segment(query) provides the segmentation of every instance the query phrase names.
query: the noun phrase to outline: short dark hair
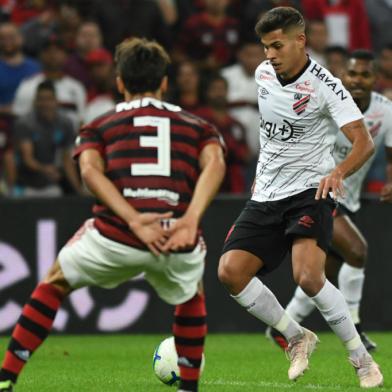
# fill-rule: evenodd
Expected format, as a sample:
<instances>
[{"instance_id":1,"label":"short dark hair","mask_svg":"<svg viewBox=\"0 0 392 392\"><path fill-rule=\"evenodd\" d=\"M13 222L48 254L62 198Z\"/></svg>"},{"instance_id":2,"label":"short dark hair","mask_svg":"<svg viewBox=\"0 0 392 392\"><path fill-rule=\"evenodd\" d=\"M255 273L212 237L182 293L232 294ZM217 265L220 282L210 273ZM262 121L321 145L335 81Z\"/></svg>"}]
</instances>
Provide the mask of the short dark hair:
<instances>
[{"instance_id":1,"label":"short dark hair","mask_svg":"<svg viewBox=\"0 0 392 392\"><path fill-rule=\"evenodd\" d=\"M361 60L365 61L370 62L372 66L373 72L377 73L379 68L378 62L373 52L370 51L366 49L358 49L351 52L348 57L348 61L353 60Z\"/></svg>"},{"instance_id":2,"label":"short dark hair","mask_svg":"<svg viewBox=\"0 0 392 392\"><path fill-rule=\"evenodd\" d=\"M333 46L328 46L325 50L325 54L328 55L334 53L339 54L343 57L348 58L349 54L349 53L345 47L337 45L331 45Z\"/></svg>"},{"instance_id":3,"label":"short dark hair","mask_svg":"<svg viewBox=\"0 0 392 392\"><path fill-rule=\"evenodd\" d=\"M294 8L290 7L277 7L270 10L262 16L255 26L255 30L258 36L260 37L266 34L275 30L282 29L284 33L289 29L295 27L299 27L305 30L305 23L304 19L302 15L299 11Z\"/></svg>"},{"instance_id":4,"label":"short dark hair","mask_svg":"<svg viewBox=\"0 0 392 392\"><path fill-rule=\"evenodd\" d=\"M51 80L44 80L38 84L36 91L36 95L37 94L42 91L51 91L56 97L56 92L54 84Z\"/></svg>"},{"instance_id":5,"label":"short dark hair","mask_svg":"<svg viewBox=\"0 0 392 392\"><path fill-rule=\"evenodd\" d=\"M133 38L122 42L116 47L115 60L117 64L117 71L124 83L126 90L132 94L150 92L154 92L159 88L163 78L167 73L167 69L170 62L170 58L164 48L155 41L150 41L144 38Z\"/></svg>"}]
</instances>

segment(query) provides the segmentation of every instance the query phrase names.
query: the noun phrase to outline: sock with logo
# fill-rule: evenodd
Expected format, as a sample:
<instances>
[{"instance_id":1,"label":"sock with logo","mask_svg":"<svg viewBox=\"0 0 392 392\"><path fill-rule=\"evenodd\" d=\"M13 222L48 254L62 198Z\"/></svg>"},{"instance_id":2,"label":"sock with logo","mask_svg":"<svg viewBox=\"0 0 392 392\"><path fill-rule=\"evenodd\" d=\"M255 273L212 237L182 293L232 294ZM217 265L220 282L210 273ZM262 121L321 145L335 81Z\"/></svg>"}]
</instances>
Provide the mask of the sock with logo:
<instances>
[{"instance_id":1,"label":"sock with logo","mask_svg":"<svg viewBox=\"0 0 392 392\"><path fill-rule=\"evenodd\" d=\"M25 305L14 329L12 335L0 372L0 381L10 380L15 383L26 362L47 337L50 331L57 312L64 298L63 294L55 287L50 284L41 283L36 287L29 300Z\"/></svg>"},{"instance_id":2,"label":"sock with logo","mask_svg":"<svg viewBox=\"0 0 392 392\"><path fill-rule=\"evenodd\" d=\"M352 320L347 304L341 292L326 279L324 286L312 299L322 315L336 335L338 336L349 352L351 359L360 358L364 355L367 355L367 351L362 342Z\"/></svg>"},{"instance_id":3,"label":"sock with logo","mask_svg":"<svg viewBox=\"0 0 392 392\"><path fill-rule=\"evenodd\" d=\"M280 304L275 296L258 278L254 277L242 291L238 295L232 296L234 299L250 313L254 316L280 332L284 335L287 341L295 337L303 334L303 329L297 322L293 320Z\"/></svg>"},{"instance_id":4,"label":"sock with logo","mask_svg":"<svg viewBox=\"0 0 392 392\"><path fill-rule=\"evenodd\" d=\"M205 299L204 295L196 294L192 299L183 304L177 305L175 309L175 321L173 327L173 332L175 339L175 343L178 356L178 363L180 370L180 376L181 380L179 389L185 391L194 392L198 390L198 382L200 374L200 369L204 347L205 336L207 332Z\"/></svg>"}]
</instances>

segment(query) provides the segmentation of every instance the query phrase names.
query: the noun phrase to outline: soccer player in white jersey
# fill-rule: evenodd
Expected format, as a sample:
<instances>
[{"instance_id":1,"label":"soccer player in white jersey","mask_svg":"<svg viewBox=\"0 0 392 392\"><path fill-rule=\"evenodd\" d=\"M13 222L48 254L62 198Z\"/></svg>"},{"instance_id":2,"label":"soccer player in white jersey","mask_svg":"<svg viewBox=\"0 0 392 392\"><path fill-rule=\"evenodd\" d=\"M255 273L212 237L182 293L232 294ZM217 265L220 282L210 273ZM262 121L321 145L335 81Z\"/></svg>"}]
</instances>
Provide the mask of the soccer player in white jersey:
<instances>
[{"instance_id":1,"label":"soccer player in white jersey","mask_svg":"<svg viewBox=\"0 0 392 392\"><path fill-rule=\"evenodd\" d=\"M350 361L356 370L361 387L374 387L383 384L383 377L378 366L373 360L361 341L342 293L325 278L324 270L326 255L332 235L332 214L335 208L335 200L329 196L331 190L335 199L343 193L343 180L359 169L374 152L373 141L363 122L363 117L352 98L339 80L335 78L324 68L306 55L305 48L306 43L304 19L298 11L289 7L277 7L264 14L255 27L264 47L267 60L256 69L255 78L258 85L260 121L260 153L252 196L228 233L220 260L218 273L220 281L225 285L233 298L251 314L281 332L289 342L287 351L291 362L288 373L289 379L294 380L301 376L308 367L308 360L319 340L314 333L300 326L283 308L274 295L260 280L261 276L272 271L280 264L287 254L291 253L294 279L307 295L311 297L324 318L348 350ZM335 123L352 143L352 150L342 162L336 166L332 154L337 131Z\"/></svg>"},{"instance_id":2,"label":"soccer player in white jersey","mask_svg":"<svg viewBox=\"0 0 392 392\"><path fill-rule=\"evenodd\" d=\"M332 248L327 256L327 276L334 276L339 271L337 279L339 287L345 298L357 330L366 348L370 351L376 348L376 344L370 340L362 330L360 322L359 312L365 275L365 265L367 254L367 242L355 224L355 213L360 209L360 194L363 182L373 160L371 157L357 172L344 180L346 195L340 202L333 224ZM377 149L385 145L387 158L387 183L381 193L381 200L392 202L392 102L380 94L373 91L376 79L376 67L374 55L370 52L365 50L357 50L350 55L343 77L343 81L364 116L364 120ZM298 322L302 322L315 308L313 301L298 287L292 299L286 309L290 316ZM338 133L333 153L336 164L340 164L350 152L352 147L350 142L342 133ZM273 340L283 348L287 347L287 342L279 332L268 328L267 333Z\"/></svg>"}]
</instances>

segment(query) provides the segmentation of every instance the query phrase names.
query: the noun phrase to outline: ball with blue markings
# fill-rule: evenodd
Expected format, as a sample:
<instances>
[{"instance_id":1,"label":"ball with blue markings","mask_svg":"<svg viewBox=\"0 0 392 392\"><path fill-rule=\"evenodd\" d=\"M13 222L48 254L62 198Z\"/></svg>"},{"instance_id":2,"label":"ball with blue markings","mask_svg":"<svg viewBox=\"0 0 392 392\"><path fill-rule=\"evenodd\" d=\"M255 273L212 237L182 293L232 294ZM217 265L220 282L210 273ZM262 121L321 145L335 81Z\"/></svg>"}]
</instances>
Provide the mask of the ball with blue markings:
<instances>
[{"instance_id":1,"label":"ball with blue markings","mask_svg":"<svg viewBox=\"0 0 392 392\"><path fill-rule=\"evenodd\" d=\"M167 385L172 386L179 386L180 376L179 368L177 363L178 357L175 346L174 337L170 337L163 340L156 348L154 352L153 359L153 369L155 374L160 381ZM201 372L204 367L204 353L203 355L201 366Z\"/></svg>"}]
</instances>

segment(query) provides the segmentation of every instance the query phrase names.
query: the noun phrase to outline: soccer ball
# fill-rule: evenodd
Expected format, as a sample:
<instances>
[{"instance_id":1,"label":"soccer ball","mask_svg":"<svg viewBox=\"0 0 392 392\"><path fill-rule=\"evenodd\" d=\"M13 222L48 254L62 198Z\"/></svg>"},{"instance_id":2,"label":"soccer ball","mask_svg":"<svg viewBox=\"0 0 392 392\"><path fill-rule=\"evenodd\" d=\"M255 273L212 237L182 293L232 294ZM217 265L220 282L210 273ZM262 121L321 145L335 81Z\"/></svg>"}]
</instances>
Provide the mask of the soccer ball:
<instances>
[{"instance_id":1,"label":"soccer ball","mask_svg":"<svg viewBox=\"0 0 392 392\"><path fill-rule=\"evenodd\" d=\"M180 376L179 368L177 363L178 357L175 346L174 337L170 337L163 340L156 348L154 352L153 359L153 369L155 374L159 380L167 385L172 386L179 386ZM201 365L201 372L203 371L205 362L204 355L203 355Z\"/></svg>"}]
</instances>

